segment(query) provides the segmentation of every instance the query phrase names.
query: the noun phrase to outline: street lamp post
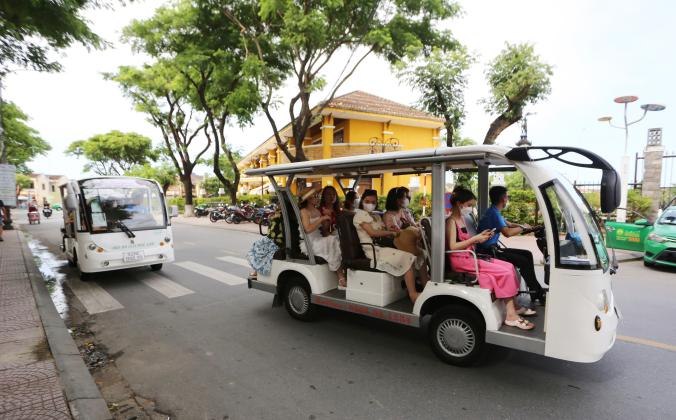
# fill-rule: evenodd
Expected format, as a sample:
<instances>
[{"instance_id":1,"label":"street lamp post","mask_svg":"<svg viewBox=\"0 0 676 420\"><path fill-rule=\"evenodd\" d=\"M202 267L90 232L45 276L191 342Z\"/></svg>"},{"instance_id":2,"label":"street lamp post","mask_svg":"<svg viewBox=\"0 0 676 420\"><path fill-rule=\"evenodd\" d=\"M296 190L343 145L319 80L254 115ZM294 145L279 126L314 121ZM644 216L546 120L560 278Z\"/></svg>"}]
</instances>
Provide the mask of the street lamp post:
<instances>
[{"instance_id":1,"label":"street lamp post","mask_svg":"<svg viewBox=\"0 0 676 420\"><path fill-rule=\"evenodd\" d=\"M616 221L621 222L626 222L626 214L629 174L629 157L628 153L629 127L630 126L644 119L648 111L660 111L665 109L665 105L655 104L644 104L639 107L643 110L643 115L639 118L629 123L627 115L628 104L638 100L638 96L629 95L615 98L613 102L624 105L624 124L621 126L613 125L611 116L604 116L597 119L601 122L607 122L611 127L624 130L625 134L625 138L624 151L621 162L620 175L622 181L621 186L621 199L616 216Z\"/></svg>"}]
</instances>

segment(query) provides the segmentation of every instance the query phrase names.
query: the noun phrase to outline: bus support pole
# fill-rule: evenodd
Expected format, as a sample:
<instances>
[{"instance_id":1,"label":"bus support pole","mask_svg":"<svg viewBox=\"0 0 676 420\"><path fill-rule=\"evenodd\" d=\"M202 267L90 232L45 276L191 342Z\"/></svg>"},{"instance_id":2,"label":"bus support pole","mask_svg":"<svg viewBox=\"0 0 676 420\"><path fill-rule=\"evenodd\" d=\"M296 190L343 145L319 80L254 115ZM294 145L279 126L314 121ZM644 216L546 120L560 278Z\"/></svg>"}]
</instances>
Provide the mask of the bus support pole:
<instances>
[{"instance_id":1,"label":"bus support pole","mask_svg":"<svg viewBox=\"0 0 676 420\"><path fill-rule=\"evenodd\" d=\"M432 204L431 208L432 216L432 239L431 271L433 281L442 281L444 272L445 252L445 202L445 162L441 162L432 164Z\"/></svg>"}]
</instances>

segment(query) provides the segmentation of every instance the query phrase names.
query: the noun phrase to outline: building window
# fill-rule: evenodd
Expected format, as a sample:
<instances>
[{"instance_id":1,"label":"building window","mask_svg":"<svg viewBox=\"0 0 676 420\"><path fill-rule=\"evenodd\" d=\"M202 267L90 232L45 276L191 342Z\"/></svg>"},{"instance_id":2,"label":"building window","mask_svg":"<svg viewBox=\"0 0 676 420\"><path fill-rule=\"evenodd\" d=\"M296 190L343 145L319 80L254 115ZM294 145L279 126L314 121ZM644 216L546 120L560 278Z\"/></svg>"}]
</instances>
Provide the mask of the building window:
<instances>
[{"instance_id":1,"label":"building window","mask_svg":"<svg viewBox=\"0 0 676 420\"><path fill-rule=\"evenodd\" d=\"M340 144L344 143L344 131L345 130L341 129L333 132L333 143L336 144Z\"/></svg>"},{"instance_id":2,"label":"building window","mask_svg":"<svg viewBox=\"0 0 676 420\"><path fill-rule=\"evenodd\" d=\"M43 191L46 190L45 184L43 184L45 183L41 184L41 188Z\"/></svg>"},{"instance_id":3,"label":"building window","mask_svg":"<svg viewBox=\"0 0 676 420\"><path fill-rule=\"evenodd\" d=\"M53 185L51 185L51 192L55 192L55 186Z\"/></svg>"}]
</instances>

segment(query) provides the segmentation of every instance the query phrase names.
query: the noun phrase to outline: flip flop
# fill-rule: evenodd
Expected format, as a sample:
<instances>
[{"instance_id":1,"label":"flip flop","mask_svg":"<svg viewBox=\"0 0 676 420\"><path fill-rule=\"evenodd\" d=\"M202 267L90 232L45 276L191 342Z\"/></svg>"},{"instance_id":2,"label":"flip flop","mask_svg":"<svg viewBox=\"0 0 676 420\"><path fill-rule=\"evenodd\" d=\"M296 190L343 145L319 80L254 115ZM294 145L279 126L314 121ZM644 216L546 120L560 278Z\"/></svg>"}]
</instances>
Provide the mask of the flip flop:
<instances>
[{"instance_id":1,"label":"flip flop","mask_svg":"<svg viewBox=\"0 0 676 420\"><path fill-rule=\"evenodd\" d=\"M531 309L532 308L521 307L520 309L516 311L517 314L523 316L533 316L537 315L537 312Z\"/></svg>"},{"instance_id":2,"label":"flip flop","mask_svg":"<svg viewBox=\"0 0 676 420\"><path fill-rule=\"evenodd\" d=\"M519 320L511 320L513 321L505 320L504 323L505 325L518 328L524 330L531 330L536 327L535 326L534 324L528 321L521 318L517 319Z\"/></svg>"}]
</instances>

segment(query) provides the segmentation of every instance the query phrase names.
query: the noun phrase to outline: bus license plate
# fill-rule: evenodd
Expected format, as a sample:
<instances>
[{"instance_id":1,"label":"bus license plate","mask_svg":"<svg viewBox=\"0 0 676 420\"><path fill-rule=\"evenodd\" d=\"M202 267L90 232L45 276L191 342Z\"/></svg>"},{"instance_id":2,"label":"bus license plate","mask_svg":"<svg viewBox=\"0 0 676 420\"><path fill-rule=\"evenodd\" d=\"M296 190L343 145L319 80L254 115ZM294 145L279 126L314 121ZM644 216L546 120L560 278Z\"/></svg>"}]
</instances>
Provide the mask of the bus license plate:
<instances>
[{"instance_id":1,"label":"bus license plate","mask_svg":"<svg viewBox=\"0 0 676 420\"><path fill-rule=\"evenodd\" d=\"M142 261L144 258L144 252L142 251L138 251L134 252L128 252L123 254L123 261L126 262L135 262Z\"/></svg>"}]
</instances>

